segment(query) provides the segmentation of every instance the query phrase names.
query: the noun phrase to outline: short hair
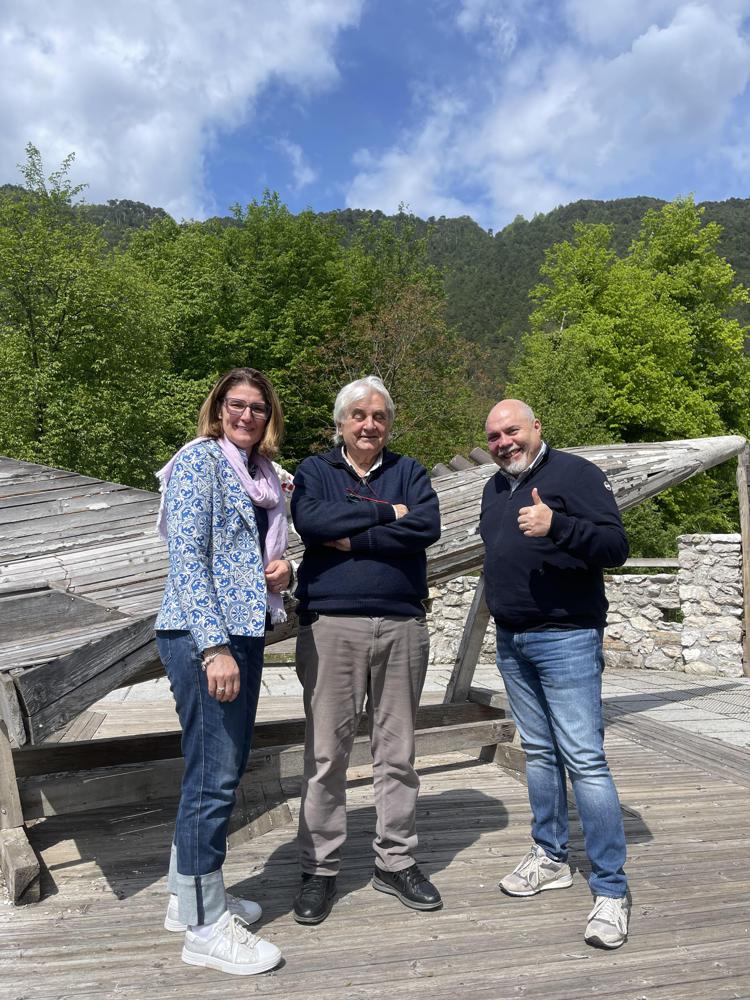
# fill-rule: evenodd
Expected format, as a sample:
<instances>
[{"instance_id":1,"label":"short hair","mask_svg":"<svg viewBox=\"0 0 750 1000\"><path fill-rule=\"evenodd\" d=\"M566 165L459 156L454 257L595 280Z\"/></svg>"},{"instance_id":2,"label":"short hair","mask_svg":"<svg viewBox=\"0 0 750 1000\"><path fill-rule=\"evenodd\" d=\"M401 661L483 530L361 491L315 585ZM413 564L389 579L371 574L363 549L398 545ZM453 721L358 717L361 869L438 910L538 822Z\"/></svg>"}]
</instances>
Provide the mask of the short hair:
<instances>
[{"instance_id":1,"label":"short hair","mask_svg":"<svg viewBox=\"0 0 750 1000\"><path fill-rule=\"evenodd\" d=\"M339 429L340 425L347 416L354 404L375 392L381 395L385 402L389 426L393 423L395 415L395 407L391 396L381 379L373 374L350 382L339 391L334 404L333 415L335 426L334 443L341 443L342 439Z\"/></svg>"},{"instance_id":2,"label":"short hair","mask_svg":"<svg viewBox=\"0 0 750 1000\"><path fill-rule=\"evenodd\" d=\"M270 415L261 438L256 447L259 453L270 459L277 455L283 435L284 427L283 413L279 399L269 379L259 371L248 367L234 368L219 378L204 401L199 412L197 432L198 436L218 439L223 435L223 429L220 414L221 407L228 392L237 385L248 385L259 390L270 409Z\"/></svg>"}]
</instances>

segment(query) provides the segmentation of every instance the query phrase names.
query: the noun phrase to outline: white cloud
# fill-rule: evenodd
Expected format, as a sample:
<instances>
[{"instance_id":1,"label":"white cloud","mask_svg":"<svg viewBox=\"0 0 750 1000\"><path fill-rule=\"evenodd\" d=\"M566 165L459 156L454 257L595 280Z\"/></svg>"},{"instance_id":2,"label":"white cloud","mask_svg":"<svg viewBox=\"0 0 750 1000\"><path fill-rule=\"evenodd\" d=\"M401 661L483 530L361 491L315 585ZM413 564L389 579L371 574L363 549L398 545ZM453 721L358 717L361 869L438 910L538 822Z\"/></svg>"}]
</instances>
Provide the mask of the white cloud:
<instances>
[{"instance_id":1,"label":"white cloud","mask_svg":"<svg viewBox=\"0 0 750 1000\"><path fill-rule=\"evenodd\" d=\"M359 169L348 191L348 205L391 210L399 193L412 190L412 209L435 215L462 190L471 190L478 220L497 229L519 213L528 216L577 198L607 196L613 187L655 176L665 159L701 160L713 149L723 149L723 132L750 77L750 49L740 15L747 4L738 0L717 0L713 3L679 3L674 0L643 0L642 6L621 0L596 5L586 0L568 0L564 10L567 21L554 33L530 32L528 22L516 21L517 37L534 39L515 50L510 61L483 59L484 88L477 85L477 74L457 82L411 133L402 135L397 147L354 162ZM463 0L458 25L467 32L481 29L482 18L500 6L488 0ZM524 17L524 3L515 3L516 17ZM539 5L526 16L539 22ZM461 108L461 113L445 115L446 106Z\"/></svg>"},{"instance_id":2,"label":"white cloud","mask_svg":"<svg viewBox=\"0 0 750 1000\"><path fill-rule=\"evenodd\" d=\"M353 207L379 208L393 214L402 204L419 216L477 214L481 206L466 202L450 193L456 179L451 172L457 159L454 141L464 110L462 103L453 100L436 98L420 131L405 138L404 147L395 147L378 156L367 150L360 150L355 157L355 165L360 168L347 193L347 205Z\"/></svg>"},{"instance_id":3,"label":"white cloud","mask_svg":"<svg viewBox=\"0 0 750 1000\"><path fill-rule=\"evenodd\" d=\"M357 24L364 0L225 0L224 4L201 0L137 0L106 2L91 0L6 0L0 19L0 90L5 96L0 113L0 182L14 180L27 140L39 147L48 166L55 167L70 150L77 153L75 177L88 181L87 199L94 201L112 197L131 198L162 206L177 216L199 215L215 209L203 186L204 155L221 131L236 127L252 115L254 103L268 82L279 80L308 93L335 84L339 78L333 51L340 30Z\"/></svg>"},{"instance_id":4,"label":"white cloud","mask_svg":"<svg viewBox=\"0 0 750 1000\"><path fill-rule=\"evenodd\" d=\"M493 49L508 57L516 47L518 39L517 19L514 15L513 8L518 6L518 0L511 3L501 0L461 0L461 7L456 17L456 23L463 33L470 35L479 34L482 47L489 50Z\"/></svg>"},{"instance_id":5,"label":"white cloud","mask_svg":"<svg viewBox=\"0 0 750 1000\"><path fill-rule=\"evenodd\" d=\"M652 27L666 27L678 13L692 6L702 6L719 18L735 19L747 14L747 0L707 0L707 2L691 4L681 0L609 0L605 2L593 2L589 0L565 0L564 8L571 29L579 39L595 46L610 46L622 49Z\"/></svg>"},{"instance_id":6,"label":"white cloud","mask_svg":"<svg viewBox=\"0 0 750 1000\"><path fill-rule=\"evenodd\" d=\"M286 155L290 161L294 180L294 190L298 192L305 187L313 183L317 178L317 172L306 162L302 148L297 144L287 139L280 139L277 144Z\"/></svg>"}]
</instances>

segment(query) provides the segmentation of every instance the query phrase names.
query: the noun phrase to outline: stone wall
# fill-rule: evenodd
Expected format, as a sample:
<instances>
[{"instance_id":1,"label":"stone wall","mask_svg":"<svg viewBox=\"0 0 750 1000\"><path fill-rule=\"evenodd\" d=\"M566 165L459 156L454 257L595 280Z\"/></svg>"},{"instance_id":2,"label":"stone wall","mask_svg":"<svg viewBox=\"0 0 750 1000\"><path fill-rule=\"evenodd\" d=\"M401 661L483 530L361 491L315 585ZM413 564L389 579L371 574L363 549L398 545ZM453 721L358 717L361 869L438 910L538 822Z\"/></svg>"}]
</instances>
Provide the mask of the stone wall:
<instances>
[{"instance_id":1,"label":"stone wall","mask_svg":"<svg viewBox=\"0 0 750 1000\"><path fill-rule=\"evenodd\" d=\"M684 535L680 539L678 579L680 601L683 614L682 641L683 658L686 672L730 676L742 675L743 603L741 541L739 534L723 535Z\"/></svg>"},{"instance_id":2,"label":"stone wall","mask_svg":"<svg viewBox=\"0 0 750 1000\"><path fill-rule=\"evenodd\" d=\"M740 535L686 535L679 538L679 566L676 573L645 574L641 572L619 574L606 577L607 596L610 603L609 624L605 634L605 654L609 665L639 669L680 670L690 673L732 676L742 676L743 602ZM430 658L432 663L451 663L455 659L476 584L475 577L461 577L432 590L432 607L428 617L432 640ZM483 644L480 663L494 663L494 627L491 623Z\"/></svg>"}]
</instances>

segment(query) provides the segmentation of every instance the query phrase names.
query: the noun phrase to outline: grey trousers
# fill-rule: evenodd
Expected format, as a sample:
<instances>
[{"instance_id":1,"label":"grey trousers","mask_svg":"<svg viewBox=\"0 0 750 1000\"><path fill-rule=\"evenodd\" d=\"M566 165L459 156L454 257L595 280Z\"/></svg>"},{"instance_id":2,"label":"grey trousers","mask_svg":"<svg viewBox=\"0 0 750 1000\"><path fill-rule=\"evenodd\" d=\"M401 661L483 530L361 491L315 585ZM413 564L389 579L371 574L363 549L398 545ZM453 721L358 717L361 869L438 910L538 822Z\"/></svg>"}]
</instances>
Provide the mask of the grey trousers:
<instances>
[{"instance_id":1,"label":"grey trousers","mask_svg":"<svg viewBox=\"0 0 750 1000\"><path fill-rule=\"evenodd\" d=\"M322 614L314 624L300 627L297 640L297 671L304 688L306 727L304 770L298 840L302 871L309 874L336 875L340 864L340 849L346 838L346 773L354 738L366 699L373 764L373 784L377 821L374 848L377 866L388 871L400 871L414 864L413 853L417 845L416 810L419 782L415 767L414 723L428 663L429 635L424 619L397 616L367 617Z\"/></svg>"}]
</instances>

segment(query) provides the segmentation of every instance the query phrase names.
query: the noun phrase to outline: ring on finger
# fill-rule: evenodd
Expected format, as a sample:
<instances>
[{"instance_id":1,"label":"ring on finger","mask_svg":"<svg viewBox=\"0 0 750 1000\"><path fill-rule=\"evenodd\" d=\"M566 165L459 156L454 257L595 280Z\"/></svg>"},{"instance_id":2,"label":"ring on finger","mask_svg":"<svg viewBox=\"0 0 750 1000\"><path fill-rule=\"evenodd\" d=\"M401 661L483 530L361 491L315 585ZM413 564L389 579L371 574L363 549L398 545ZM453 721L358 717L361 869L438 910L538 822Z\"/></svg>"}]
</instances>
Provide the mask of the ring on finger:
<instances>
[{"instance_id":1,"label":"ring on finger","mask_svg":"<svg viewBox=\"0 0 750 1000\"><path fill-rule=\"evenodd\" d=\"M226 687L217 687L216 691L222 693L226 691Z\"/></svg>"}]
</instances>

